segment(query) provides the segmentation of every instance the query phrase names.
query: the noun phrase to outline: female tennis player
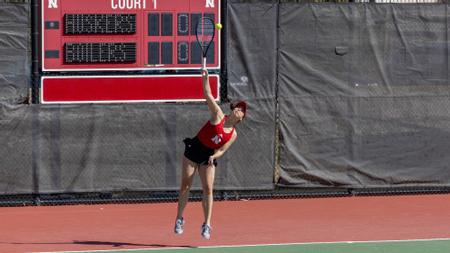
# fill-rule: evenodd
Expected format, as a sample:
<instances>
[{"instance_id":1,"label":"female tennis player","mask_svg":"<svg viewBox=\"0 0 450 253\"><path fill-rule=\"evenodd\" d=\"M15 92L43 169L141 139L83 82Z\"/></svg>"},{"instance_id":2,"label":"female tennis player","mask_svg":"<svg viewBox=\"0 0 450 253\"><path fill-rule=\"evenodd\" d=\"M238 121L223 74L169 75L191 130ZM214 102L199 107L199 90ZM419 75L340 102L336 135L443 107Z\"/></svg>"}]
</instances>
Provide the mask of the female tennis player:
<instances>
[{"instance_id":1,"label":"female tennis player","mask_svg":"<svg viewBox=\"0 0 450 253\"><path fill-rule=\"evenodd\" d=\"M247 105L244 101L239 101L230 105L231 111L228 116L224 114L212 95L209 83L208 71L203 68L202 76L203 93L207 103L211 116L210 120L203 126L194 138L188 138L184 140L185 146L185 150L182 165L182 172L181 185L179 195L177 214L174 231L177 234L182 234L184 225L183 212L188 201L189 192L192 184L194 174L198 170L201 181L203 193L202 203L204 216L204 222L201 228L201 235L206 239L210 239L211 233L211 221L213 201L213 186L215 174L215 169L217 165L216 160L223 155L237 138L237 133L234 127L244 119L246 113Z\"/></svg>"}]
</instances>

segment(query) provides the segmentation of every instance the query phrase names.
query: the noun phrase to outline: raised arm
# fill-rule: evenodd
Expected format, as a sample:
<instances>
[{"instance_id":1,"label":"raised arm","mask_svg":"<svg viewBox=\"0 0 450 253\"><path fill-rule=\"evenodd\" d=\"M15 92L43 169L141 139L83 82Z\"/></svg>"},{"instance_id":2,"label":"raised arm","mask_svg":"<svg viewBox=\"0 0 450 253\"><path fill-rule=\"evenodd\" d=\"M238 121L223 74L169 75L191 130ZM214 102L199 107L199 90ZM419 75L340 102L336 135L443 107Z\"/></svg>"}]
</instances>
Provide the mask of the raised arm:
<instances>
[{"instance_id":1,"label":"raised arm","mask_svg":"<svg viewBox=\"0 0 450 253\"><path fill-rule=\"evenodd\" d=\"M204 98L205 98L209 109L211 113L211 124L215 124L219 123L224 116L223 112L219 106L216 102L212 94L209 81L209 75L207 70L203 68L202 73L202 78L203 92Z\"/></svg>"}]
</instances>

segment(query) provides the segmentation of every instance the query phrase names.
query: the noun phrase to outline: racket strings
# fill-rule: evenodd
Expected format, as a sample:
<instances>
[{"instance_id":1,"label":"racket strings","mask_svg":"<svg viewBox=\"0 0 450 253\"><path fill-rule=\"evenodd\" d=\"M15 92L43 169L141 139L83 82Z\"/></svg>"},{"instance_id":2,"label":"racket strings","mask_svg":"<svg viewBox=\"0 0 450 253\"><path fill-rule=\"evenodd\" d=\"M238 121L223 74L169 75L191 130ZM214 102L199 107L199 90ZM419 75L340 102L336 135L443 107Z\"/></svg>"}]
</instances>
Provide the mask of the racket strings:
<instances>
[{"instance_id":1,"label":"racket strings","mask_svg":"<svg viewBox=\"0 0 450 253\"><path fill-rule=\"evenodd\" d=\"M210 19L200 19L199 22L197 26L197 33L196 31L198 41L200 42L201 47L205 48L209 45L212 40L214 36L214 32L215 27L213 21Z\"/></svg>"},{"instance_id":2,"label":"racket strings","mask_svg":"<svg viewBox=\"0 0 450 253\"><path fill-rule=\"evenodd\" d=\"M203 58L203 68L206 68L206 64L208 51L211 45L214 38L215 30L215 26L214 22L211 18L205 17L199 20L196 26L196 35L199 48L200 47Z\"/></svg>"}]
</instances>

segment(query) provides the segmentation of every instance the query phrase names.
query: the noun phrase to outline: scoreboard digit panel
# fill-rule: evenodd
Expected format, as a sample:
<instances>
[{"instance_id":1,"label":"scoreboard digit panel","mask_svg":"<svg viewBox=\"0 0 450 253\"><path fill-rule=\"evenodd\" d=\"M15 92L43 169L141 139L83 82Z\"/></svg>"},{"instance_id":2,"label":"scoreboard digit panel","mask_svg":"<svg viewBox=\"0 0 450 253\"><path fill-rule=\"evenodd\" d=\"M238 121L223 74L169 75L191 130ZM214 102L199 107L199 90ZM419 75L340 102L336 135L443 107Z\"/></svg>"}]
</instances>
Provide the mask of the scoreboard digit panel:
<instances>
[{"instance_id":1,"label":"scoreboard digit panel","mask_svg":"<svg viewBox=\"0 0 450 253\"><path fill-rule=\"evenodd\" d=\"M42 14L41 44L42 48L42 66L44 71L84 71L107 70L138 70L161 69L195 69L201 67L201 51L197 44L194 31L197 20L202 17L212 17L216 22L220 22L220 0L96 0L92 1L80 0L41 0ZM220 31L215 38L207 56L207 68L220 68Z\"/></svg>"}]
</instances>

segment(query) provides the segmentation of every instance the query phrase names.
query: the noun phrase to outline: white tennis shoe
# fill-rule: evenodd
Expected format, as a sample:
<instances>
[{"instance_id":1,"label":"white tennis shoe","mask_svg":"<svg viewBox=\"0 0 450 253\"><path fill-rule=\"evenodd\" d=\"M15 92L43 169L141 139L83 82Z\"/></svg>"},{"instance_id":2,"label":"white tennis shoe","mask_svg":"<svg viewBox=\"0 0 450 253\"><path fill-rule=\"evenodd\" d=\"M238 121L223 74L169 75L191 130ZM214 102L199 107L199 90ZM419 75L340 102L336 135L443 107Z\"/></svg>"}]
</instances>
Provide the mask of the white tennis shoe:
<instances>
[{"instance_id":1,"label":"white tennis shoe","mask_svg":"<svg viewBox=\"0 0 450 253\"><path fill-rule=\"evenodd\" d=\"M211 235L211 230L212 230L210 226L204 223L201 228L201 234L204 239L209 240Z\"/></svg>"},{"instance_id":2,"label":"white tennis shoe","mask_svg":"<svg viewBox=\"0 0 450 253\"><path fill-rule=\"evenodd\" d=\"M176 219L174 230L175 234L179 235L183 234L184 231L183 228L185 222L183 218L179 219Z\"/></svg>"}]
</instances>

